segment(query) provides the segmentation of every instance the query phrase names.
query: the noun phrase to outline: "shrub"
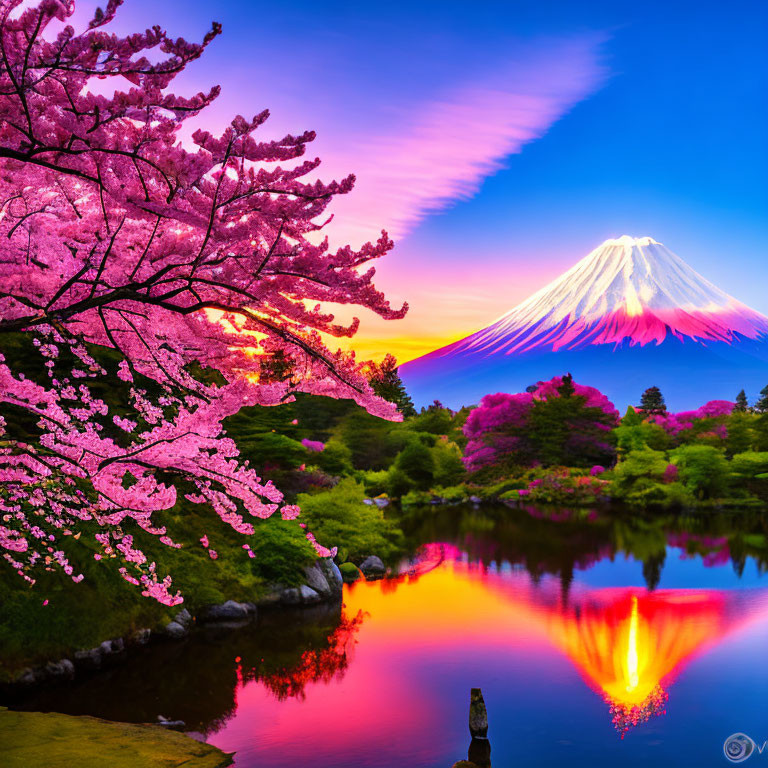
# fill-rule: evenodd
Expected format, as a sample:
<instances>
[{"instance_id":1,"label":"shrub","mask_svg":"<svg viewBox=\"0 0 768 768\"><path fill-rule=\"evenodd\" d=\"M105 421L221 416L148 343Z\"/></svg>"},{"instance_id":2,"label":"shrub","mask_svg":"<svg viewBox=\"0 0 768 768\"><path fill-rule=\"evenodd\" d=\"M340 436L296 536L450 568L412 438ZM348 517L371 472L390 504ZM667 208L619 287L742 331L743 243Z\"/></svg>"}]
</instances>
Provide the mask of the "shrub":
<instances>
[{"instance_id":1,"label":"shrub","mask_svg":"<svg viewBox=\"0 0 768 768\"><path fill-rule=\"evenodd\" d=\"M432 494L430 492L419 490L412 490L402 496L401 503L404 507L429 504L432 498Z\"/></svg>"},{"instance_id":2,"label":"shrub","mask_svg":"<svg viewBox=\"0 0 768 768\"><path fill-rule=\"evenodd\" d=\"M326 443L323 451L315 456L311 457L311 461L324 471L330 474L339 476L348 474L352 472L352 455L350 449L340 441L336 440L331 440Z\"/></svg>"},{"instance_id":3,"label":"shrub","mask_svg":"<svg viewBox=\"0 0 768 768\"><path fill-rule=\"evenodd\" d=\"M768 452L745 452L734 455L731 464L731 472L735 475L746 478L751 478L758 477L760 474L768 472Z\"/></svg>"},{"instance_id":4,"label":"shrub","mask_svg":"<svg viewBox=\"0 0 768 768\"><path fill-rule=\"evenodd\" d=\"M625 455L629 452L649 448L656 450L662 450L668 447L670 442L666 432L660 425L644 421L642 415L638 413L630 406L620 424L614 431L618 451L620 455Z\"/></svg>"},{"instance_id":5,"label":"shrub","mask_svg":"<svg viewBox=\"0 0 768 768\"><path fill-rule=\"evenodd\" d=\"M296 586L303 581L303 567L310 564L316 559L316 554L307 540L303 531L295 521L284 521L275 517L270 517L258 526L254 535L248 541L255 556L252 561L255 572L266 582Z\"/></svg>"},{"instance_id":6,"label":"shrub","mask_svg":"<svg viewBox=\"0 0 768 768\"><path fill-rule=\"evenodd\" d=\"M642 490L649 482L662 483L667 469L668 463L664 453L647 448L639 450L631 451L617 464L612 473L613 477L612 491L620 498L626 497L635 490Z\"/></svg>"},{"instance_id":7,"label":"shrub","mask_svg":"<svg viewBox=\"0 0 768 768\"><path fill-rule=\"evenodd\" d=\"M453 503L466 501L470 495L469 491L465 485L454 485L456 486L444 487L436 487L433 491L434 495L443 498L446 502Z\"/></svg>"},{"instance_id":8,"label":"shrub","mask_svg":"<svg viewBox=\"0 0 768 768\"><path fill-rule=\"evenodd\" d=\"M344 562L339 567L342 577L345 582L350 582L358 580L362 577L362 573L354 563L348 562Z\"/></svg>"},{"instance_id":9,"label":"shrub","mask_svg":"<svg viewBox=\"0 0 768 768\"><path fill-rule=\"evenodd\" d=\"M413 489L413 483L406 473L395 464L387 473L387 486L389 495L394 498L401 498Z\"/></svg>"},{"instance_id":10,"label":"shrub","mask_svg":"<svg viewBox=\"0 0 768 768\"><path fill-rule=\"evenodd\" d=\"M363 483L367 496L374 497L386 493L392 495L389 481L390 473L385 469L380 471L365 471L358 473L358 479Z\"/></svg>"},{"instance_id":11,"label":"shrub","mask_svg":"<svg viewBox=\"0 0 768 768\"><path fill-rule=\"evenodd\" d=\"M399 454L396 461L396 467L407 476L413 488L423 490L429 489L434 482L435 470L435 462L432 451L419 440L412 440Z\"/></svg>"},{"instance_id":12,"label":"shrub","mask_svg":"<svg viewBox=\"0 0 768 768\"><path fill-rule=\"evenodd\" d=\"M351 478L345 478L333 489L315 494L299 494L298 502L302 509L302 519L320 543L328 547L338 546L341 560L362 558L374 553L383 559L391 558L397 553L402 542L402 534L391 521L385 519L382 511L377 506L364 504L365 487Z\"/></svg>"},{"instance_id":13,"label":"shrub","mask_svg":"<svg viewBox=\"0 0 768 768\"><path fill-rule=\"evenodd\" d=\"M721 450L709 445L685 445L675 450L672 454L672 462L678 466L680 480L700 499L712 498L720 496L724 493L729 475L728 464Z\"/></svg>"},{"instance_id":14,"label":"shrub","mask_svg":"<svg viewBox=\"0 0 768 768\"><path fill-rule=\"evenodd\" d=\"M446 439L439 439L431 451L434 464L433 483L438 486L450 486L458 484L465 476L466 472L459 447Z\"/></svg>"},{"instance_id":15,"label":"shrub","mask_svg":"<svg viewBox=\"0 0 768 768\"><path fill-rule=\"evenodd\" d=\"M649 479L645 479L634 487L623 499L629 504L644 507L657 507L667 509L681 508L691 506L695 501L693 493L680 482L662 483Z\"/></svg>"}]
</instances>

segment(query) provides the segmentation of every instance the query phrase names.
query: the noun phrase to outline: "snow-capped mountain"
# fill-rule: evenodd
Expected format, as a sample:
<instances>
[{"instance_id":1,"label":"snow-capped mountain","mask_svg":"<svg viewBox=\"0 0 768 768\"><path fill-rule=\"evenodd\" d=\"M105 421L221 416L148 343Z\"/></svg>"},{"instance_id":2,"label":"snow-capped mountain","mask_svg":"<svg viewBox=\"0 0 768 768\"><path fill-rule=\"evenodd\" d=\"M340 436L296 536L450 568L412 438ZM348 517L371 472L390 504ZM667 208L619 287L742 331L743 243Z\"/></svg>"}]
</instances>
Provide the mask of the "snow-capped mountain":
<instances>
[{"instance_id":1,"label":"snow-capped mountain","mask_svg":"<svg viewBox=\"0 0 768 768\"><path fill-rule=\"evenodd\" d=\"M693 406L696 397L732 399L741 388L768 384L768 318L726 294L689 267L681 258L650 237L634 238L626 235L603 243L569 270L483 330L402 366L401 374L419 403L438 398L450 405L469 404L491 391L516 391L536 381L570 371L578 381L603 389L620 406L636 402L644 387L664 384L670 405ZM694 384L690 378L703 375L708 379Z\"/></svg>"}]
</instances>

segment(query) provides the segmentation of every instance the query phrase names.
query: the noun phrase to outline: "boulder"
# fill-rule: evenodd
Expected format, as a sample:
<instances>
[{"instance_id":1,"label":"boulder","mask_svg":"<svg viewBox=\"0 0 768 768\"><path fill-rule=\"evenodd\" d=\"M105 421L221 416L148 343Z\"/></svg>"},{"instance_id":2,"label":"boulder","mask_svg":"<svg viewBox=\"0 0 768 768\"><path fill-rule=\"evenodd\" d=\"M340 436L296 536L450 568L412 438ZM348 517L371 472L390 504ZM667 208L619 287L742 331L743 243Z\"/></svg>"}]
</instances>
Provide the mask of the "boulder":
<instances>
[{"instance_id":1,"label":"boulder","mask_svg":"<svg viewBox=\"0 0 768 768\"><path fill-rule=\"evenodd\" d=\"M307 585L303 585L297 588L287 588L282 591L281 596L281 604L287 606L308 605L317 604L323 600L322 596L316 591Z\"/></svg>"},{"instance_id":2,"label":"boulder","mask_svg":"<svg viewBox=\"0 0 768 768\"><path fill-rule=\"evenodd\" d=\"M179 624L183 627L188 628L194 619L187 608L183 608L182 610L177 613L173 620L174 621Z\"/></svg>"},{"instance_id":3,"label":"boulder","mask_svg":"<svg viewBox=\"0 0 768 768\"><path fill-rule=\"evenodd\" d=\"M318 561L304 569L304 573L307 585L322 597L331 597L332 591L327 579Z\"/></svg>"},{"instance_id":4,"label":"boulder","mask_svg":"<svg viewBox=\"0 0 768 768\"><path fill-rule=\"evenodd\" d=\"M285 590L284 586L280 584L274 584L269 587L268 591L259 598L258 606L265 607L277 605L283 602L283 594Z\"/></svg>"},{"instance_id":5,"label":"boulder","mask_svg":"<svg viewBox=\"0 0 768 768\"><path fill-rule=\"evenodd\" d=\"M322 596L312 588L306 585L302 585L299 589L301 603L306 604L314 604L322 601Z\"/></svg>"},{"instance_id":6,"label":"boulder","mask_svg":"<svg viewBox=\"0 0 768 768\"><path fill-rule=\"evenodd\" d=\"M101 666L102 658L102 652L100 647L89 649L76 651L74 655L74 662L77 667L81 667L87 669L97 669Z\"/></svg>"},{"instance_id":7,"label":"boulder","mask_svg":"<svg viewBox=\"0 0 768 768\"><path fill-rule=\"evenodd\" d=\"M151 630L148 628L142 628L135 631L131 637L131 642L137 645L144 646L149 642L151 635Z\"/></svg>"},{"instance_id":8,"label":"boulder","mask_svg":"<svg viewBox=\"0 0 768 768\"><path fill-rule=\"evenodd\" d=\"M166 718L161 715L157 715L157 724L160 726L171 729L183 729L186 725L185 721L181 720L173 720Z\"/></svg>"},{"instance_id":9,"label":"boulder","mask_svg":"<svg viewBox=\"0 0 768 768\"><path fill-rule=\"evenodd\" d=\"M28 667L21 670L15 677L13 682L18 685L27 686L34 685L38 680L39 676L35 669Z\"/></svg>"},{"instance_id":10,"label":"boulder","mask_svg":"<svg viewBox=\"0 0 768 768\"><path fill-rule=\"evenodd\" d=\"M332 558L321 558L318 562L320 568L323 572L331 590L332 597L341 597L343 586L343 578L339 568Z\"/></svg>"},{"instance_id":11,"label":"boulder","mask_svg":"<svg viewBox=\"0 0 768 768\"><path fill-rule=\"evenodd\" d=\"M280 603L288 606L297 605L301 602L301 596L298 588L284 588L280 594Z\"/></svg>"},{"instance_id":12,"label":"boulder","mask_svg":"<svg viewBox=\"0 0 768 768\"><path fill-rule=\"evenodd\" d=\"M48 677L56 679L72 679L74 676L75 670L73 662L68 659L63 659L57 662L48 662L45 667L45 672Z\"/></svg>"},{"instance_id":13,"label":"boulder","mask_svg":"<svg viewBox=\"0 0 768 768\"><path fill-rule=\"evenodd\" d=\"M352 583L363 577L360 571L352 562L345 562L339 568L342 578L345 583Z\"/></svg>"},{"instance_id":14,"label":"boulder","mask_svg":"<svg viewBox=\"0 0 768 768\"><path fill-rule=\"evenodd\" d=\"M124 642L122 638L117 638L112 640L106 640L101 643L99 647L102 655L101 657L113 655L120 653L124 650Z\"/></svg>"},{"instance_id":15,"label":"boulder","mask_svg":"<svg viewBox=\"0 0 768 768\"><path fill-rule=\"evenodd\" d=\"M249 610L247 605L229 600L222 604L205 606L198 613L197 618L202 622L214 622L223 621L244 620L249 618Z\"/></svg>"},{"instance_id":16,"label":"boulder","mask_svg":"<svg viewBox=\"0 0 768 768\"><path fill-rule=\"evenodd\" d=\"M386 571L383 561L378 556L372 555L363 560L359 567L360 571L368 578L373 577L382 577Z\"/></svg>"},{"instance_id":17,"label":"boulder","mask_svg":"<svg viewBox=\"0 0 768 768\"><path fill-rule=\"evenodd\" d=\"M170 621L164 628L164 634L168 637L174 639L180 639L184 637L188 634L187 628L176 621Z\"/></svg>"}]
</instances>

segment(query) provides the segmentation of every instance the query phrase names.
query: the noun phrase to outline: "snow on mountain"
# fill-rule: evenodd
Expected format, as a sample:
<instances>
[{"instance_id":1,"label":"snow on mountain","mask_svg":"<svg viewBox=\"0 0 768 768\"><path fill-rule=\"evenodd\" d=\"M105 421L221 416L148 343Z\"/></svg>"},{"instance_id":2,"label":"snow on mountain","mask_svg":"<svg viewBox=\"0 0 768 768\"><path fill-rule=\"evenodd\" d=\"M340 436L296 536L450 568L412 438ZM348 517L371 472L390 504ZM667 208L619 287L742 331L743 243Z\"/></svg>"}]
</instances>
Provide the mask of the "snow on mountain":
<instances>
[{"instance_id":1,"label":"snow on mountain","mask_svg":"<svg viewBox=\"0 0 768 768\"><path fill-rule=\"evenodd\" d=\"M756 312L714 286L663 245L649 237L635 238L626 235L605 242L557 279L543 288L488 327L447 348L445 352L465 350L511 354L543 346L553 349L574 348L588 344L617 343L627 339L634 343L661 342L669 334L700 339L731 341L738 334L752 339L768 332L768 318Z\"/></svg>"},{"instance_id":2,"label":"snow on mountain","mask_svg":"<svg viewBox=\"0 0 768 768\"><path fill-rule=\"evenodd\" d=\"M533 382L571 371L579 382L599 387L621 407L636 401L644 387L664 384L672 407L696 407L695 397L732 399L741 387L763 387L768 381L768 318L733 298L702 277L665 246L649 237L634 238L627 235L606 241L570 269L483 330L402 366L401 374L419 405L437 398L452 406L476 402L487 392L519 391Z\"/></svg>"}]
</instances>

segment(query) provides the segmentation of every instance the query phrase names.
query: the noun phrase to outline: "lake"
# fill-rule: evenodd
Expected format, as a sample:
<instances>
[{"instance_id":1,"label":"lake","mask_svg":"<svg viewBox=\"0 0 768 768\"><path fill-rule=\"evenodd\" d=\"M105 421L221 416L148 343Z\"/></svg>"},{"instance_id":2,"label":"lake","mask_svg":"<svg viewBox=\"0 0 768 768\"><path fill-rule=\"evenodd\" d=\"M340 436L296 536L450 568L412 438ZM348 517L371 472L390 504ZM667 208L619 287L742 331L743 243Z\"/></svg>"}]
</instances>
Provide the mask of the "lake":
<instances>
[{"instance_id":1,"label":"lake","mask_svg":"<svg viewBox=\"0 0 768 768\"><path fill-rule=\"evenodd\" d=\"M768 764L768 755L756 752L768 738L768 580L766 576L768 516L754 512L693 518L643 518L622 513L484 507L432 508L409 513L403 523L414 554L404 559L395 578L345 586L343 605L261 615L257 623L241 628L212 627L182 643L162 643L135 654L123 664L82 681L41 692L23 702L23 706L138 722L155 721L158 715L186 721L187 729L226 751L237 751L237 768L371 767L447 768L466 756L470 743L467 721L470 687L482 687L488 711L493 766L728 766L722 746L731 733L746 733L758 744L750 762Z\"/></svg>"}]
</instances>

